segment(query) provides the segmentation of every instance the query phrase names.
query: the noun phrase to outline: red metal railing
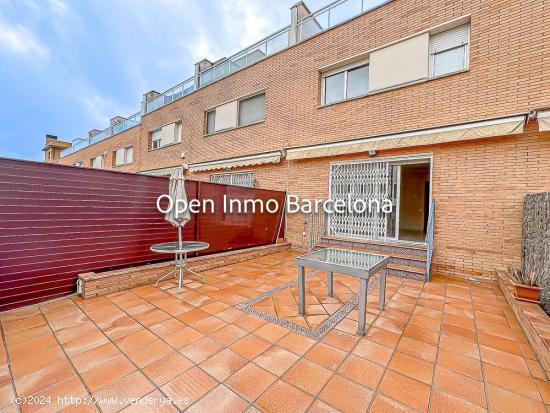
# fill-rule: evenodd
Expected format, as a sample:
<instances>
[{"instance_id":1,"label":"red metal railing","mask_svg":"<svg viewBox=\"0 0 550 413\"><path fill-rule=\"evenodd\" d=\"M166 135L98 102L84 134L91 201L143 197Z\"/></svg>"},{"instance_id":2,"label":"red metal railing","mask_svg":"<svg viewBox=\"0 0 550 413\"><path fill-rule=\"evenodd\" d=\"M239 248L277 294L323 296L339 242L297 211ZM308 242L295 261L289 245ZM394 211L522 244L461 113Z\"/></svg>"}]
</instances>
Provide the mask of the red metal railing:
<instances>
[{"instance_id":1,"label":"red metal railing","mask_svg":"<svg viewBox=\"0 0 550 413\"><path fill-rule=\"evenodd\" d=\"M50 299L74 292L78 273L131 266L170 258L152 253L149 248L152 244L177 240L177 232L156 209L156 197L169 191L167 178L0 158L0 311ZM215 213L194 214L190 222L183 229L184 240L199 240L209 242L211 247L202 253L207 254L275 243L283 216L282 211L276 214L262 213L224 213L221 203L225 194L227 198L274 199L282 205L285 196L284 192L239 187L186 180L186 190L189 198L216 200Z\"/></svg>"}]
</instances>

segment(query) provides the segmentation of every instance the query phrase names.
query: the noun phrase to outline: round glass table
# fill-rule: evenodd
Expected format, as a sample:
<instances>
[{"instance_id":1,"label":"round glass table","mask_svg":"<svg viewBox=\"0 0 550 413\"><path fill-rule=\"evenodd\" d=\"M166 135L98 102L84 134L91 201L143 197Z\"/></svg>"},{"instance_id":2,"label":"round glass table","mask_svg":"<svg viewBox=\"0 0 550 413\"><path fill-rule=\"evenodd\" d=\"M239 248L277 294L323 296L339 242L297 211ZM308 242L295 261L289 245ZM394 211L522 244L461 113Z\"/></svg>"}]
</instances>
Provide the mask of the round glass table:
<instances>
[{"instance_id":1,"label":"round glass table","mask_svg":"<svg viewBox=\"0 0 550 413\"><path fill-rule=\"evenodd\" d=\"M181 243L176 241L177 242L171 242L156 244L150 247L150 251L161 254L175 254L175 268L167 274L161 277L157 281L156 286L158 286L159 282L167 278L173 274L178 274L179 280L178 285L180 290L183 283L183 276L185 272L195 275L200 279L202 283L205 283L205 278L200 274L188 268L187 267L187 254L190 253L200 251L208 248L209 244L205 242L195 241L182 241Z\"/></svg>"}]
</instances>

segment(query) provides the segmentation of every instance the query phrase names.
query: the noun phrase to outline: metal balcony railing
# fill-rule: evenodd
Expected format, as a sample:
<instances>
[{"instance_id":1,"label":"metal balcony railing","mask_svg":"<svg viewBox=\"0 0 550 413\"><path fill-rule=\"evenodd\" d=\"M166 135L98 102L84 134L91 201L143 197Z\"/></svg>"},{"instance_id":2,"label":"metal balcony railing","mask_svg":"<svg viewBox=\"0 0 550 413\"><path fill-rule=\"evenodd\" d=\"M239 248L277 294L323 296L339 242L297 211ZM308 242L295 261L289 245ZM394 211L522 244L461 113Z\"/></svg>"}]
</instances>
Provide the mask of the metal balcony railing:
<instances>
[{"instance_id":1,"label":"metal balcony railing","mask_svg":"<svg viewBox=\"0 0 550 413\"><path fill-rule=\"evenodd\" d=\"M94 136L87 138L78 138L73 141L71 146L66 148L61 151L61 157L67 156L84 148L113 136L140 124L141 122L141 113L139 112L103 130Z\"/></svg>"},{"instance_id":2,"label":"metal balcony railing","mask_svg":"<svg viewBox=\"0 0 550 413\"><path fill-rule=\"evenodd\" d=\"M149 113L174 101L184 96L189 94L195 90L194 85L194 77L192 77L187 79L181 83L169 89L163 93L146 102L146 113Z\"/></svg>"}]
</instances>

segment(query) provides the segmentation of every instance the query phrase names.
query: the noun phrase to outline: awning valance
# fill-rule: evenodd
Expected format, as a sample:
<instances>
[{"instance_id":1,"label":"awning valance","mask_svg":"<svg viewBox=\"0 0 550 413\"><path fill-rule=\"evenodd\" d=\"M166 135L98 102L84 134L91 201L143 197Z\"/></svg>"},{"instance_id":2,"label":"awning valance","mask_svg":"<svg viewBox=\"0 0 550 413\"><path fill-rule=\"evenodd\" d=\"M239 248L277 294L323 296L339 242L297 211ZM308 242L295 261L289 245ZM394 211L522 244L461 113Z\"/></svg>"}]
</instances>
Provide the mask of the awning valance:
<instances>
[{"instance_id":1,"label":"awning valance","mask_svg":"<svg viewBox=\"0 0 550 413\"><path fill-rule=\"evenodd\" d=\"M265 153L252 155L241 157L224 159L204 162L193 163L189 164L189 172L195 172L220 169L227 169L231 168L256 165L274 163L279 163L281 158L281 152L279 151Z\"/></svg>"},{"instance_id":2,"label":"awning valance","mask_svg":"<svg viewBox=\"0 0 550 413\"><path fill-rule=\"evenodd\" d=\"M145 171L140 171L139 174L149 175L154 176L170 176L175 170L184 168L182 167L184 166L173 166L175 167L170 167L151 170Z\"/></svg>"},{"instance_id":3,"label":"awning valance","mask_svg":"<svg viewBox=\"0 0 550 413\"><path fill-rule=\"evenodd\" d=\"M545 111L543 112L538 112L537 116L538 126L538 130L541 132L546 131L550 131L550 111Z\"/></svg>"},{"instance_id":4,"label":"awning valance","mask_svg":"<svg viewBox=\"0 0 550 413\"><path fill-rule=\"evenodd\" d=\"M370 151L438 144L443 143L493 137L523 133L524 127L525 115L516 116L451 126L372 137L361 138L347 141L337 142L287 149L287 159L292 160L350 154Z\"/></svg>"}]
</instances>

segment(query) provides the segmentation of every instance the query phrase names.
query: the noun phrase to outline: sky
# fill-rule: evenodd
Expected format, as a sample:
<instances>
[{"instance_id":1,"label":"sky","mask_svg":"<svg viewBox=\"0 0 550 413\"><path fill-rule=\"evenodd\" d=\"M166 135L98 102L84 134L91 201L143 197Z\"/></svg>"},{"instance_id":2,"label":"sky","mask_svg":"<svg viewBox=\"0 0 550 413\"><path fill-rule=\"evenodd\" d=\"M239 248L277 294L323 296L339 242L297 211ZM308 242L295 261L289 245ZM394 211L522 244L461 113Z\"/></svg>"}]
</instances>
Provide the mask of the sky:
<instances>
[{"instance_id":1,"label":"sky","mask_svg":"<svg viewBox=\"0 0 550 413\"><path fill-rule=\"evenodd\" d=\"M87 136L88 130L108 127L110 118L118 115L126 117L139 111L143 93L153 89L162 92L192 75L194 64L203 58L213 61L232 54L290 23L290 8L298 0L25 0L0 0L0 156L22 159L42 160L45 134L53 134L65 141ZM313 12L327 4L331 0L305 0Z\"/></svg>"}]
</instances>

